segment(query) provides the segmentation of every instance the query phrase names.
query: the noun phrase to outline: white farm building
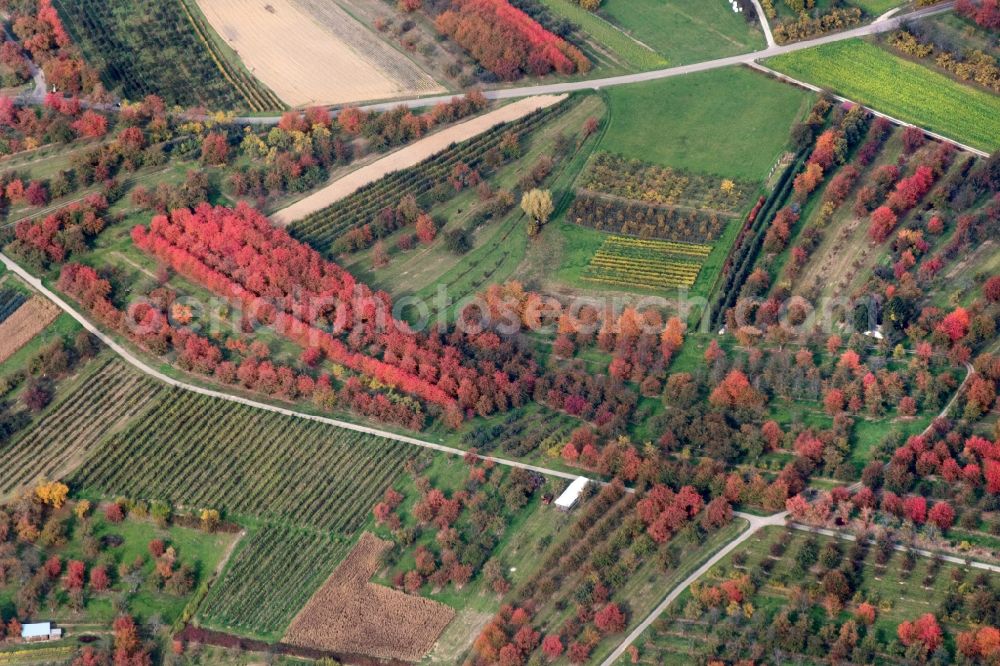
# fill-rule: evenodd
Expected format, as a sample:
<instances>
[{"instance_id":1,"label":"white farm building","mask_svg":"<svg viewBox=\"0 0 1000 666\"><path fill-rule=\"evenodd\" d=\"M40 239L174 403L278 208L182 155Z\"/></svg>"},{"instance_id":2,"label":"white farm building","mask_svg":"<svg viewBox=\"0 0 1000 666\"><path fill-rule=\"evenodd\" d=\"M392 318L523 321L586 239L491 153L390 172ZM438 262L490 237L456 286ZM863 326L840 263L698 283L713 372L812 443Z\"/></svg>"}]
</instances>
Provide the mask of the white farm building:
<instances>
[{"instance_id":1,"label":"white farm building","mask_svg":"<svg viewBox=\"0 0 1000 666\"><path fill-rule=\"evenodd\" d=\"M43 622L41 623L31 623L22 625L21 634L21 638L26 642L33 642L53 640L59 640L62 636L62 629L53 627L51 622Z\"/></svg>"},{"instance_id":2,"label":"white farm building","mask_svg":"<svg viewBox=\"0 0 1000 666\"><path fill-rule=\"evenodd\" d=\"M582 494L588 483L588 479L584 477L577 477L554 502L555 506L561 510L568 511L574 507Z\"/></svg>"}]
</instances>

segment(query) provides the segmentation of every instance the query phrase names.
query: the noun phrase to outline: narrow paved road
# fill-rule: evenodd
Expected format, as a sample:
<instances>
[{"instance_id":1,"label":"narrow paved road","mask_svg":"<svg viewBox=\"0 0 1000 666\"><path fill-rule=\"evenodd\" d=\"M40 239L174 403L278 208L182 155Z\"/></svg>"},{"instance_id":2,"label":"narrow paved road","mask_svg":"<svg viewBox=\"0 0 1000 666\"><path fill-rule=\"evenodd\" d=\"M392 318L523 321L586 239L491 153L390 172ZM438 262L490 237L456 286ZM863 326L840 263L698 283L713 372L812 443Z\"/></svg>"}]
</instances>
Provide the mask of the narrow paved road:
<instances>
[{"instance_id":1,"label":"narrow paved road","mask_svg":"<svg viewBox=\"0 0 1000 666\"><path fill-rule=\"evenodd\" d=\"M680 595L727 555L762 529L769 526L786 526L799 530L856 542L857 537L852 534L836 530L814 527L798 523L787 521L788 511L763 517L737 511L733 514L750 522L750 527L728 543L688 577L674 588L643 622L639 624L603 662L600 666L612 666L626 651ZM1000 574L1000 565L996 565L939 553L895 543L894 550L901 552L910 552L926 558L939 558L944 561Z\"/></svg>"},{"instance_id":2,"label":"narrow paved road","mask_svg":"<svg viewBox=\"0 0 1000 666\"><path fill-rule=\"evenodd\" d=\"M667 596L623 641L602 663L602 666L610 666L622 656L625 652L681 594L727 555L763 528L770 526L785 526L788 512L783 512L764 517L736 511L735 515L746 520L750 523L749 528L741 533L717 552L701 566L674 588Z\"/></svg>"},{"instance_id":3,"label":"narrow paved road","mask_svg":"<svg viewBox=\"0 0 1000 666\"><path fill-rule=\"evenodd\" d=\"M764 32L767 45L769 48L774 47L777 45L770 27L768 17L767 17L759 0L751 0L755 8L759 22Z\"/></svg>"},{"instance_id":4,"label":"narrow paved road","mask_svg":"<svg viewBox=\"0 0 1000 666\"><path fill-rule=\"evenodd\" d=\"M345 429L376 436L456 456L464 456L467 452L460 449L346 421L304 413L291 409L283 408L223 392L192 385L169 376L149 366L126 348L99 329L58 295L44 285L41 281L4 254L0 253L0 261L10 270L72 317L123 359L141 372L171 386L202 395L228 401L287 416L310 420ZM577 479L580 475L528 464L494 456L480 456L498 464L532 471L545 475L571 480ZM595 484L604 482L591 479Z\"/></svg>"},{"instance_id":5,"label":"narrow paved road","mask_svg":"<svg viewBox=\"0 0 1000 666\"><path fill-rule=\"evenodd\" d=\"M534 95L555 94L586 90L594 90L615 86L655 80L753 62L757 60L810 48L819 45L882 33L896 29L904 21L926 17L951 10L956 2L950 1L904 14L880 19L860 27L780 46L776 45L760 50L739 55L692 64L612 77L549 84L495 89L484 91L486 98L496 100L511 99ZM361 107L367 110L387 110L398 106L421 107L452 99L454 94L390 101ZM246 124L275 124L280 120L280 116L236 117L235 122Z\"/></svg>"}]
</instances>

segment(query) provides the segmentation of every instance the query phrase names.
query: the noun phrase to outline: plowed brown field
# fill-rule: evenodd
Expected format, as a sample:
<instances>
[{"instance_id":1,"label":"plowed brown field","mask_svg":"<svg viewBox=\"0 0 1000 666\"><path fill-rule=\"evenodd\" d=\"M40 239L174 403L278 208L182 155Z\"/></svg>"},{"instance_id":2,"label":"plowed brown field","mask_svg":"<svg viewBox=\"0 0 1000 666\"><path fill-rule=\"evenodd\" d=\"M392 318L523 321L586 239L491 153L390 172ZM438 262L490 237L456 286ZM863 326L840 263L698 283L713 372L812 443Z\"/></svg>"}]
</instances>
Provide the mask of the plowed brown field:
<instances>
[{"instance_id":1,"label":"plowed brown field","mask_svg":"<svg viewBox=\"0 0 1000 666\"><path fill-rule=\"evenodd\" d=\"M378 570L381 554L392 545L366 532L351 552L297 615L284 636L283 642L299 646L336 652L347 652L385 659L418 661L431 649L441 633L455 615L453 609L435 601L405 594L367 581Z\"/></svg>"},{"instance_id":2,"label":"plowed brown field","mask_svg":"<svg viewBox=\"0 0 1000 666\"><path fill-rule=\"evenodd\" d=\"M336 104L439 92L445 90L407 57L382 40L373 32L355 20L331 0L198 0L199 6L216 32L239 54L247 68L289 105Z\"/></svg>"},{"instance_id":3,"label":"plowed brown field","mask_svg":"<svg viewBox=\"0 0 1000 666\"><path fill-rule=\"evenodd\" d=\"M53 321L59 315L59 309L46 299L36 296L31 299L20 307L0 325L0 362L5 361Z\"/></svg>"}]
</instances>

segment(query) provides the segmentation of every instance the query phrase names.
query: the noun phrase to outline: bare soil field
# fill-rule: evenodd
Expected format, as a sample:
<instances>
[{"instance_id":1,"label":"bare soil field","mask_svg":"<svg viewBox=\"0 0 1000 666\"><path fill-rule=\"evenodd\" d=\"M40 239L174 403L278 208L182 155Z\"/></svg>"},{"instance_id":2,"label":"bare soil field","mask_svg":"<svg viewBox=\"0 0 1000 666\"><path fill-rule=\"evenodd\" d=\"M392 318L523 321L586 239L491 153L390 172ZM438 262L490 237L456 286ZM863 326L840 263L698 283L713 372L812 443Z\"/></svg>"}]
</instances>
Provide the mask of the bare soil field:
<instances>
[{"instance_id":1,"label":"bare soil field","mask_svg":"<svg viewBox=\"0 0 1000 666\"><path fill-rule=\"evenodd\" d=\"M351 552L296 616L284 637L283 642L301 647L359 654L385 659L418 661L433 647L439 636L455 615L454 610L444 604L370 583L369 579L379 568L381 555L392 545L366 532Z\"/></svg>"},{"instance_id":2,"label":"bare soil field","mask_svg":"<svg viewBox=\"0 0 1000 666\"><path fill-rule=\"evenodd\" d=\"M393 172L411 167L431 157L454 143L464 141L484 132L499 124L516 120L538 109L546 108L564 99L566 95L542 95L523 99L467 121L448 127L404 147L348 174L325 187L272 215L271 220L282 227L323 209L348 196L360 188Z\"/></svg>"},{"instance_id":3,"label":"bare soil field","mask_svg":"<svg viewBox=\"0 0 1000 666\"><path fill-rule=\"evenodd\" d=\"M442 92L443 88L403 54L390 46L330 0L199 0L198 5L216 31L240 56L249 70L289 105L336 104Z\"/></svg>"},{"instance_id":4,"label":"bare soil field","mask_svg":"<svg viewBox=\"0 0 1000 666\"><path fill-rule=\"evenodd\" d=\"M53 321L59 315L59 309L47 300L36 296L31 299L20 307L0 325L0 362L5 361Z\"/></svg>"}]
</instances>

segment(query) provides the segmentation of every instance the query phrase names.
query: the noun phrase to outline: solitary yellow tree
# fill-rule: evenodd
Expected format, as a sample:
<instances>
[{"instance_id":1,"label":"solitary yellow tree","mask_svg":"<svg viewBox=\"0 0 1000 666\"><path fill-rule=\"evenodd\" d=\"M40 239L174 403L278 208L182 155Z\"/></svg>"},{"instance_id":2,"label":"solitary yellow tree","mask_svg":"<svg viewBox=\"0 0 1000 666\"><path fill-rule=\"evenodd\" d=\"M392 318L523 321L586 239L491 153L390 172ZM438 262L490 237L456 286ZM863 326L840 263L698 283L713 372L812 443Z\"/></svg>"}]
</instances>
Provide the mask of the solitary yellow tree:
<instances>
[{"instance_id":1,"label":"solitary yellow tree","mask_svg":"<svg viewBox=\"0 0 1000 666\"><path fill-rule=\"evenodd\" d=\"M68 487L64 484L55 481L51 482L42 481L35 489L35 495L39 501L57 508L61 507L65 503L68 493Z\"/></svg>"},{"instance_id":2,"label":"solitary yellow tree","mask_svg":"<svg viewBox=\"0 0 1000 666\"><path fill-rule=\"evenodd\" d=\"M529 235L534 236L540 231L541 226L547 222L554 209L550 190L533 189L523 194L521 204L522 210L533 220L528 228Z\"/></svg>"}]
</instances>

